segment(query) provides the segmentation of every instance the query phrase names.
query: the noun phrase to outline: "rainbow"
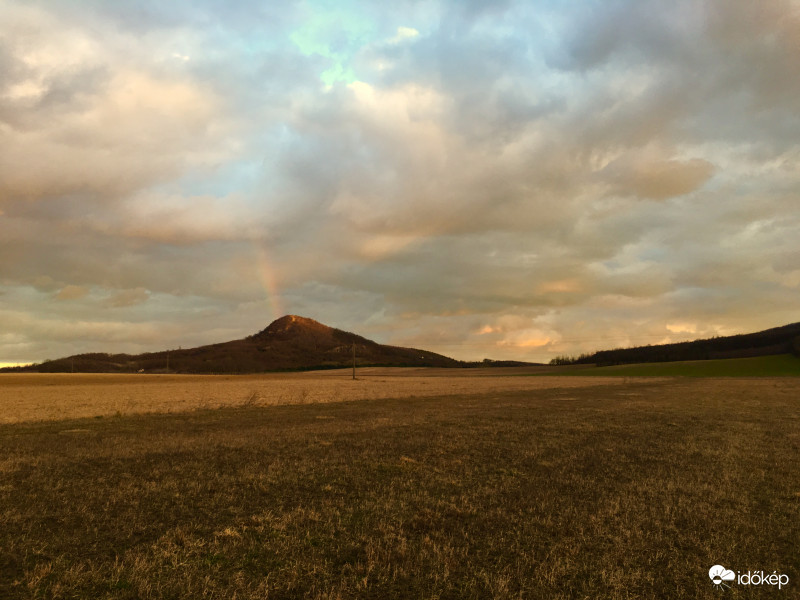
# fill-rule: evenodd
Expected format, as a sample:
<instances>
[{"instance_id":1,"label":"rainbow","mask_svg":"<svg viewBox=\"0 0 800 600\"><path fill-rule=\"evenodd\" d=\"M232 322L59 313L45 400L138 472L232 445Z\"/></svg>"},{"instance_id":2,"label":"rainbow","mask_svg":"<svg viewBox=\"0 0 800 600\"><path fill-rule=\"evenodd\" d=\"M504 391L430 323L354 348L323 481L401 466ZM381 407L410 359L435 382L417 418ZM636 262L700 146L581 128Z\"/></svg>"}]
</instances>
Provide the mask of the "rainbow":
<instances>
[{"instance_id":1,"label":"rainbow","mask_svg":"<svg viewBox=\"0 0 800 600\"><path fill-rule=\"evenodd\" d=\"M283 304L278 289L278 280L276 271L263 243L254 242L257 275L266 296L266 300L272 312L272 320L275 320L284 315Z\"/></svg>"}]
</instances>

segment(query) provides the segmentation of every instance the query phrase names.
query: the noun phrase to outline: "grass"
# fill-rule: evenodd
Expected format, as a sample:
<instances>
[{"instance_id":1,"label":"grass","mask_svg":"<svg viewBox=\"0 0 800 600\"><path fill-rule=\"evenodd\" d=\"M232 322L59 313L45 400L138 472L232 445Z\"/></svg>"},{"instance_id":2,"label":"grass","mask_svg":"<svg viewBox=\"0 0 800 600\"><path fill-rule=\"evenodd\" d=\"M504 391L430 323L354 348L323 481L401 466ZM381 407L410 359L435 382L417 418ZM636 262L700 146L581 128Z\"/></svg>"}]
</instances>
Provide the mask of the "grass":
<instances>
[{"instance_id":1,"label":"grass","mask_svg":"<svg viewBox=\"0 0 800 600\"><path fill-rule=\"evenodd\" d=\"M271 405L324 403L352 400L372 400L413 396L428 397L464 393L473 394L552 387L618 385L617 378L540 377L536 378L508 377L509 370L518 373L516 369L452 369L425 369L366 368L359 370L358 381L352 381L350 370L307 373L215 376L211 375L87 374L0 374L0 424L41 420L58 420L137 413L185 412L201 408L223 408L245 404L263 406Z\"/></svg>"},{"instance_id":2,"label":"grass","mask_svg":"<svg viewBox=\"0 0 800 600\"><path fill-rule=\"evenodd\" d=\"M246 406L164 415L135 415L0 426L0 598L418 598L677 599L718 598L706 573L712 565L788 573L792 580L779 597L793 597L800 579L800 418L795 380L671 380L592 388L548 389L488 394L271 407ZM729 598L772 597L768 590L738 586L724 594Z\"/></svg>"},{"instance_id":3,"label":"grass","mask_svg":"<svg viewBox=\"0 0 800 600\"><path fill-rule=\"evenodd\" d=\"M569 375L590 376L674 376L697 377L761 377L800 376L800 358L789 354L744 358L713 360L649 363L609 366L570 371Z\"/></svg>"}]
</instances>

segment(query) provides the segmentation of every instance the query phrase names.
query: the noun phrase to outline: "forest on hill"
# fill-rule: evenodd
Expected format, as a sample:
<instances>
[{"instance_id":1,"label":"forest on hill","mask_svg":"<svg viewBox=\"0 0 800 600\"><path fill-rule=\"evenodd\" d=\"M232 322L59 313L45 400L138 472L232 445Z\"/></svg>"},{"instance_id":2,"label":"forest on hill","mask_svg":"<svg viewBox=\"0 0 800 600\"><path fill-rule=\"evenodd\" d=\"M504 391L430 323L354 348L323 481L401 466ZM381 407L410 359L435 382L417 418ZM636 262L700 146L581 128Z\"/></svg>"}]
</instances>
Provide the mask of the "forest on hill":
<instances>
[{"instance_id":1,"label":"forest on hill","mask_svg":"<svg viewBox=\"0 0 800 600\"><path fill-rule=\"evenodd\" d=\"M572 364L595 364L599 366L607 366L625 364L663 362L741 358L792 353L800 357L800 322L758 332L676 343L604 350L575 357L563 356L552 359L551 364L561 365Z\"/></svg>"}]
</instances>

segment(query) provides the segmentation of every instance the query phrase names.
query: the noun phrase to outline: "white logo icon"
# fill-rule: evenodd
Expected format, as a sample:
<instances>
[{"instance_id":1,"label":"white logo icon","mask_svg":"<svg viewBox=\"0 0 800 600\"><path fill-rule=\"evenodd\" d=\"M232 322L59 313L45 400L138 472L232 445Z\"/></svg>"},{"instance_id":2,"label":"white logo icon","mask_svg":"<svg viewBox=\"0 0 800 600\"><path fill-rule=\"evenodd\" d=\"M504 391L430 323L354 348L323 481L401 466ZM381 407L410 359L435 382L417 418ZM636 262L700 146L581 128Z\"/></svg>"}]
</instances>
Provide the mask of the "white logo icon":
<instances>
[{"instance_id":1,"label":"white logo icon","mask_svg":"<svg viewBox=\"0 0 800 600\"><path fill-rule=\"evenodd\" d=\"M723 586L729 588L731 587L724 582L734 581L735 577L735 573L731 570L727 569L721 565L713 565L709 571L709 576L712 582L716 586Z\"/></svg>"}]
</instances>

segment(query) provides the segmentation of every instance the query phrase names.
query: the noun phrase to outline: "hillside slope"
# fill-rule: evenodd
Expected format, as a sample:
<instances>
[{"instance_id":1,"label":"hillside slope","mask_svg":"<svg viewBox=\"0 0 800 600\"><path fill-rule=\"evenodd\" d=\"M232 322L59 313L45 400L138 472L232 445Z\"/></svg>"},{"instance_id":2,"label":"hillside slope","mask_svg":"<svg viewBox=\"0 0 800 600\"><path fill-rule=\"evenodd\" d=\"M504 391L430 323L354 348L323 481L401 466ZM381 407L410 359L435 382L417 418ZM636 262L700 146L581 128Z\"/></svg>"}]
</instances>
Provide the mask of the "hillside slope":
<instances>
[{"instance_id":1,"label":"hillside slope","mask_svg":"<svg viewBox=\"0 0 800 600\"><path fill-rule=\"evenodd\" d=\"M343 367L352 365L354 347L357 365L450 367L463 365L459 361L425 350L382 345L355 334L330 327L311 319L294 315L287 315L276 320L260 332L242 339L188 349L173 350L135 355L95 353L76 355L12 370L42 372L139 372L210 373L252 373L269 371Z\"/></svg>"},{"instance_id":2,"label":"hillside slope","mask_svg":"<svg viewBox=\"0 0 800 600\"><path fill-rule=\"evenodd\" d=\"M741 358L792 353L800 354L800 322L753 333L668 344L599 351L589 355L582 356L573 362L577 364L596 364L600 366L627 364L718 359Z\"/></svg>"}]
</instances>

